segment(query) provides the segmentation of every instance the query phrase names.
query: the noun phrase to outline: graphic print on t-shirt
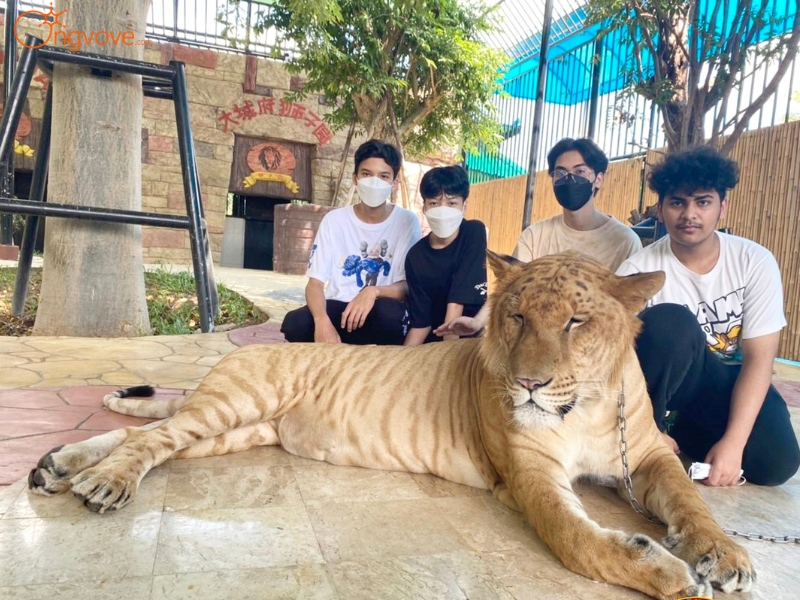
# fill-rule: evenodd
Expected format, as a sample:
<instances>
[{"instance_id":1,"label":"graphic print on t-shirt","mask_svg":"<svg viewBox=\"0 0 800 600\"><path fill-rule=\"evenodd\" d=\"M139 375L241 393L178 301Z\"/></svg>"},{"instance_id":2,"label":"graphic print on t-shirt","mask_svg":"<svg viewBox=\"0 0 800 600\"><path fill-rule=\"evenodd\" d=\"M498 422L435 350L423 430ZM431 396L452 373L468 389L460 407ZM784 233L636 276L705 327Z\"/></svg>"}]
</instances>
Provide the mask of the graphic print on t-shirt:
<instances>
[{"instance_id":1,"label":"graphic print on t-shirt","mask_svg":"<svg viewBox=\"0 0 800 600\"><path fill-rule=\"evenodd\" d=\"M384 276L388 276L391 269L391 264L388 260L393 256L388 251L388 240L382 239L370 249L366 241L361 241L359 254L352 254L347 256L344 261L342 274L347 277L355 276L358 287L373 286L377 285L377 279L382 270Z\"/></svg>"},{"instance_id":2,"label":"graphic print on t-shirt","mask_svg":"<svg viewBox=\"0 0 800 600\"><path fill-rule=\"evenodd\" d=\"M698 321L706 335L708 347L725 359L730 359L734 358L739 348L739 339L742 323L744 286L715 300L710 304L702 301L698 306L695 313Z\"/></svg>"},{"instance_id":3,"label":"graphic print on t-shirt","mask_svg":"<svg viewBox=\"0 0 800 600\"><path fill-rule=\"evenodd\" d=\"M318 246L315 242L312 246L310 254L307 268L310 269L312 265L313 258Z\"/></svg>"}]
</instances>

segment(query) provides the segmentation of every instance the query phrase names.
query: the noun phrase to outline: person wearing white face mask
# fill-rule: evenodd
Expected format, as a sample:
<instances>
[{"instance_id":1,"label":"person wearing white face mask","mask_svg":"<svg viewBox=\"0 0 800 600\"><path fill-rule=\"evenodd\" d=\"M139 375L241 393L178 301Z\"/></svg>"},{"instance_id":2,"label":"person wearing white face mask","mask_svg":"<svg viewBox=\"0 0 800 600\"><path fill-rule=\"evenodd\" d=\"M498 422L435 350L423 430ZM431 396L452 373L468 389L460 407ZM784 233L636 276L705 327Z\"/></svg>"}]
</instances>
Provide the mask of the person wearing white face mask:
<instances>
[{"instance_id":1,"label":"person wearing white face mask","mask_svg":"<svg viewBox=\"0 0 800 600\"><path fill-rule=\"evenodd\" d=\"M406 336L408 320L405 298L407 293L405 258L409 249L420 237L420 224L416 214L389 202L401 165L400 154L394 146L375 140L368 140L356 150L353 180L360 200L357 204L330 211L322 220L312 248L307 274L309 279L305 292L307 305L288 313L284 319L281 329L288 342L315 342L363 344L402 344Z\"/></svg>"},{"instance_id":2,"label":"person wearing white face mask","mask_svg":"<svg viewBox=\"0 0 800 600\"><path fill-rule=\"evenodd\" d=\"M462 315L473 317L485 303L487 290L486 257L486 230L484 224L476 220L463 220L469 192L469 181L466 171L460 166L433 168L425 174L420 184L420 193L423 199L425 213L431 232L411 248L406 259L406 272L409 290L408 297L410 327L404 345L413 346L442 339L432 334L432 330L445 322ZM456 334L444 339L458 339Z\"/></svg>"}]
</instances>

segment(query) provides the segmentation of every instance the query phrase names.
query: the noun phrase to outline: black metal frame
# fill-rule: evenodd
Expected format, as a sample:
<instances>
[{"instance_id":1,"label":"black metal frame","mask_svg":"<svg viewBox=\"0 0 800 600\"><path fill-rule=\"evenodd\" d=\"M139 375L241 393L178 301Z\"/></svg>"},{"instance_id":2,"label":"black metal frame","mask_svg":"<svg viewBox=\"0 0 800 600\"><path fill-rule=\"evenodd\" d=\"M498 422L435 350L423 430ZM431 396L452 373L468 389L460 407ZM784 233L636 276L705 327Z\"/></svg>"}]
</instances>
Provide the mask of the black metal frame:
<instances>
[{"instance_id":1,"label":"black metal frame","mask_svg":"<svg viewBox=\"0 0 800 600\"><path fill-rule=\"evenodd\" d=\"M40 217L57 217L185 229L189 231L202 332L213 332L215 314L218 308L217 291L207 265L207 238L203 224L203 210L194 144L191 132L185 70L183 62L171 61L168 66L83 52L76 52L50 47L36 47L42 41L32 36L28 36L16 70L0 124L0 165L13 151L14 138L36 65L51 76L51 81L48 87L40 141L32 181L30 199L22 200L0 196L0 213L14 213L27 215L20 252L12 313L22 315L29 280L34 243ZM43 202L49 157L52 99L52 68L55 61L90 67L95 76L109 77L114 70L143 76L143 92L145 96L172 99L175 107L187 216L173 215Z\"/></svg>"}]
</instances>

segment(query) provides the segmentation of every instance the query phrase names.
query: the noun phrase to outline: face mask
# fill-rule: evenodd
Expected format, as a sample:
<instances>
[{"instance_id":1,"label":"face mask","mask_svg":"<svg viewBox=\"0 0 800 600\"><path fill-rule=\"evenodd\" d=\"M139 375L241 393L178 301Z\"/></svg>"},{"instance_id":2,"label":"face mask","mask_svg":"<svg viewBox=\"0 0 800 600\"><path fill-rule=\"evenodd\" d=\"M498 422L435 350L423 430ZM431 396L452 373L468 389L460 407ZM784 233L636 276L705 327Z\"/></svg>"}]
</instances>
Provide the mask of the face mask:
<instances>
[{"instance_id":1,"label":"face mask","mask_svg":"<svg viewBox=\"0 0 800 600\"><path fill-rule=\"evenodd\" d=\"M438 238L446 238L456 232L462 222L464 214L463 211L452 207L439 206L430 209L425 212L425 216L432 231Z\"/></svg>"},{"instance_id":2,"label":"face mask","mask_svg":"<svg viewBox=\"0 0 800 600\"><path fill-rule=\"evenodd\" d=\"M592 197L594 193L593 183L582 177L570 174L565 177L565 181L559 185L553 187L556 198L560 205L564 208L571 211L576 211L582 208Z\"/></svg>"},{"instance_id":3,"label":"face mask","mask_svg":"<svg viewBox=\"0 0 800 600\"><path fill-rule=\"evenodd\" d=\"M357 180L357 190L360 198L363 203L370 207L378 207L387 201L391 194L392 188L392 184L381 179L379 177L371 176Z\"/></svg>"}]
</instances>

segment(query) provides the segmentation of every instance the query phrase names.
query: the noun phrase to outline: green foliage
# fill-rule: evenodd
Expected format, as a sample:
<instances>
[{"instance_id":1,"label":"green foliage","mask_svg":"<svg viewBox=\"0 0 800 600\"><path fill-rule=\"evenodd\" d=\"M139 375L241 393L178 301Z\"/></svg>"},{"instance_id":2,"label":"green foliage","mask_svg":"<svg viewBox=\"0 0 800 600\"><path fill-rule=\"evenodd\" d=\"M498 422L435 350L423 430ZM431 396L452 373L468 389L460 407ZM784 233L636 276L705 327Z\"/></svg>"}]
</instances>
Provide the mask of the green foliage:
<instances>
[{"instance_id":1,"label":"green foliage","mask_svg":"<svg viewBox=\"0 0 800 600\"><path fill-rule=\"evenodd\" d=\"M160 268L154 271L145 273L145 284L149 316L154 335L170 335L189 334L198 330L200 321L194 276L188 272L173 272ZM23 318L17 319L10 317L11 303L17 268L0 268L0 335L22 335L33 325L41 286L41 268L32 269ZM267 319L252 303L220 283L217 287L220 301L220 314L215 317L216 325L246 326L263 322Z\"/></svg>"},{"instance_id":2,"label":"green foliage","mask_svg":"<svg viewBox=\"0 0 800 600\"><path fill-rule=\"evenodd\" d=\"M792 95L792 105L795 107L800 107L800 91L795 91ZM800 110L794 111L790 114L789 121L792 122L796 121L800 121Z\"/></svg>"},{"instance_id":3,"label":"green foliage","mask_svg":"<svg viewBox=\"0 0 800 600\"><path fill-rule=\"evenodd\" d=\"M795 54L800 40L800 0L795 0L797 15L792 23L786 24L784 15L775 13L776 3L765 0L715 0L705 4L706 12L701 12L699 2L682 0L588 0L588 24L601 23L605 32L623 31L632 42L633 51L625 68L628 84L620 99L624 101L632 94L639 94L654 102L662 112L665 130L670 147L677 148L703 141L703 122L705 114L716 108L709 143L716 143L720 136L728 136L722 151L728 151L745 129L748 121L775 92ZM728 100L739 87L743 70L749 64L756 70L774 61L778 66L770 76L764 90L732 114L728 110ZM769 35L767 40L759 41L759 33L789 29L786 25L793 25L788 33Z\"/></svg>"},{"instance_id":4,"label":"green foliage","mask_svg":"<svg viewBox=\"0 0 800 600\"><path fill-rule=\"evenodd\" d=\"M322 94L332 110L324 117L333 130L348 128L354 120L360 131L392 141L398 136L407 153L419 156L447 147L458 145L474 149L480 142L494 148L501 140L492 98L500 89L501 70L506 61L505 54L484 45L479 39L480 34L490 29L487 8L478 0L470 3L454 0L427 1L423 0L314 0L272 0L272 6L258 10L253 21L258 31L273 27L283 39L294 41L298 49L297 56L289 62L289 68L308 77L298 97L311 93Z\"/></svg>"},{"instance_id":5,"label":"green foliage","mask_svg":"<svg viewBox=\"0 0 800 600\"><path fill-rule=\"evenodd\" d=\"M161 335L175 335L192 333L198 329L200 320L194 275L189 272L172 272L160 267L157 271L145 272L145 283L149 315L154 334ZM265 318L252 303L223 285L218 283L217 288L220 304L220 313L214 320L217 325L231 324L248 325L263 322Z\"/></svg>"}]
</instances>

